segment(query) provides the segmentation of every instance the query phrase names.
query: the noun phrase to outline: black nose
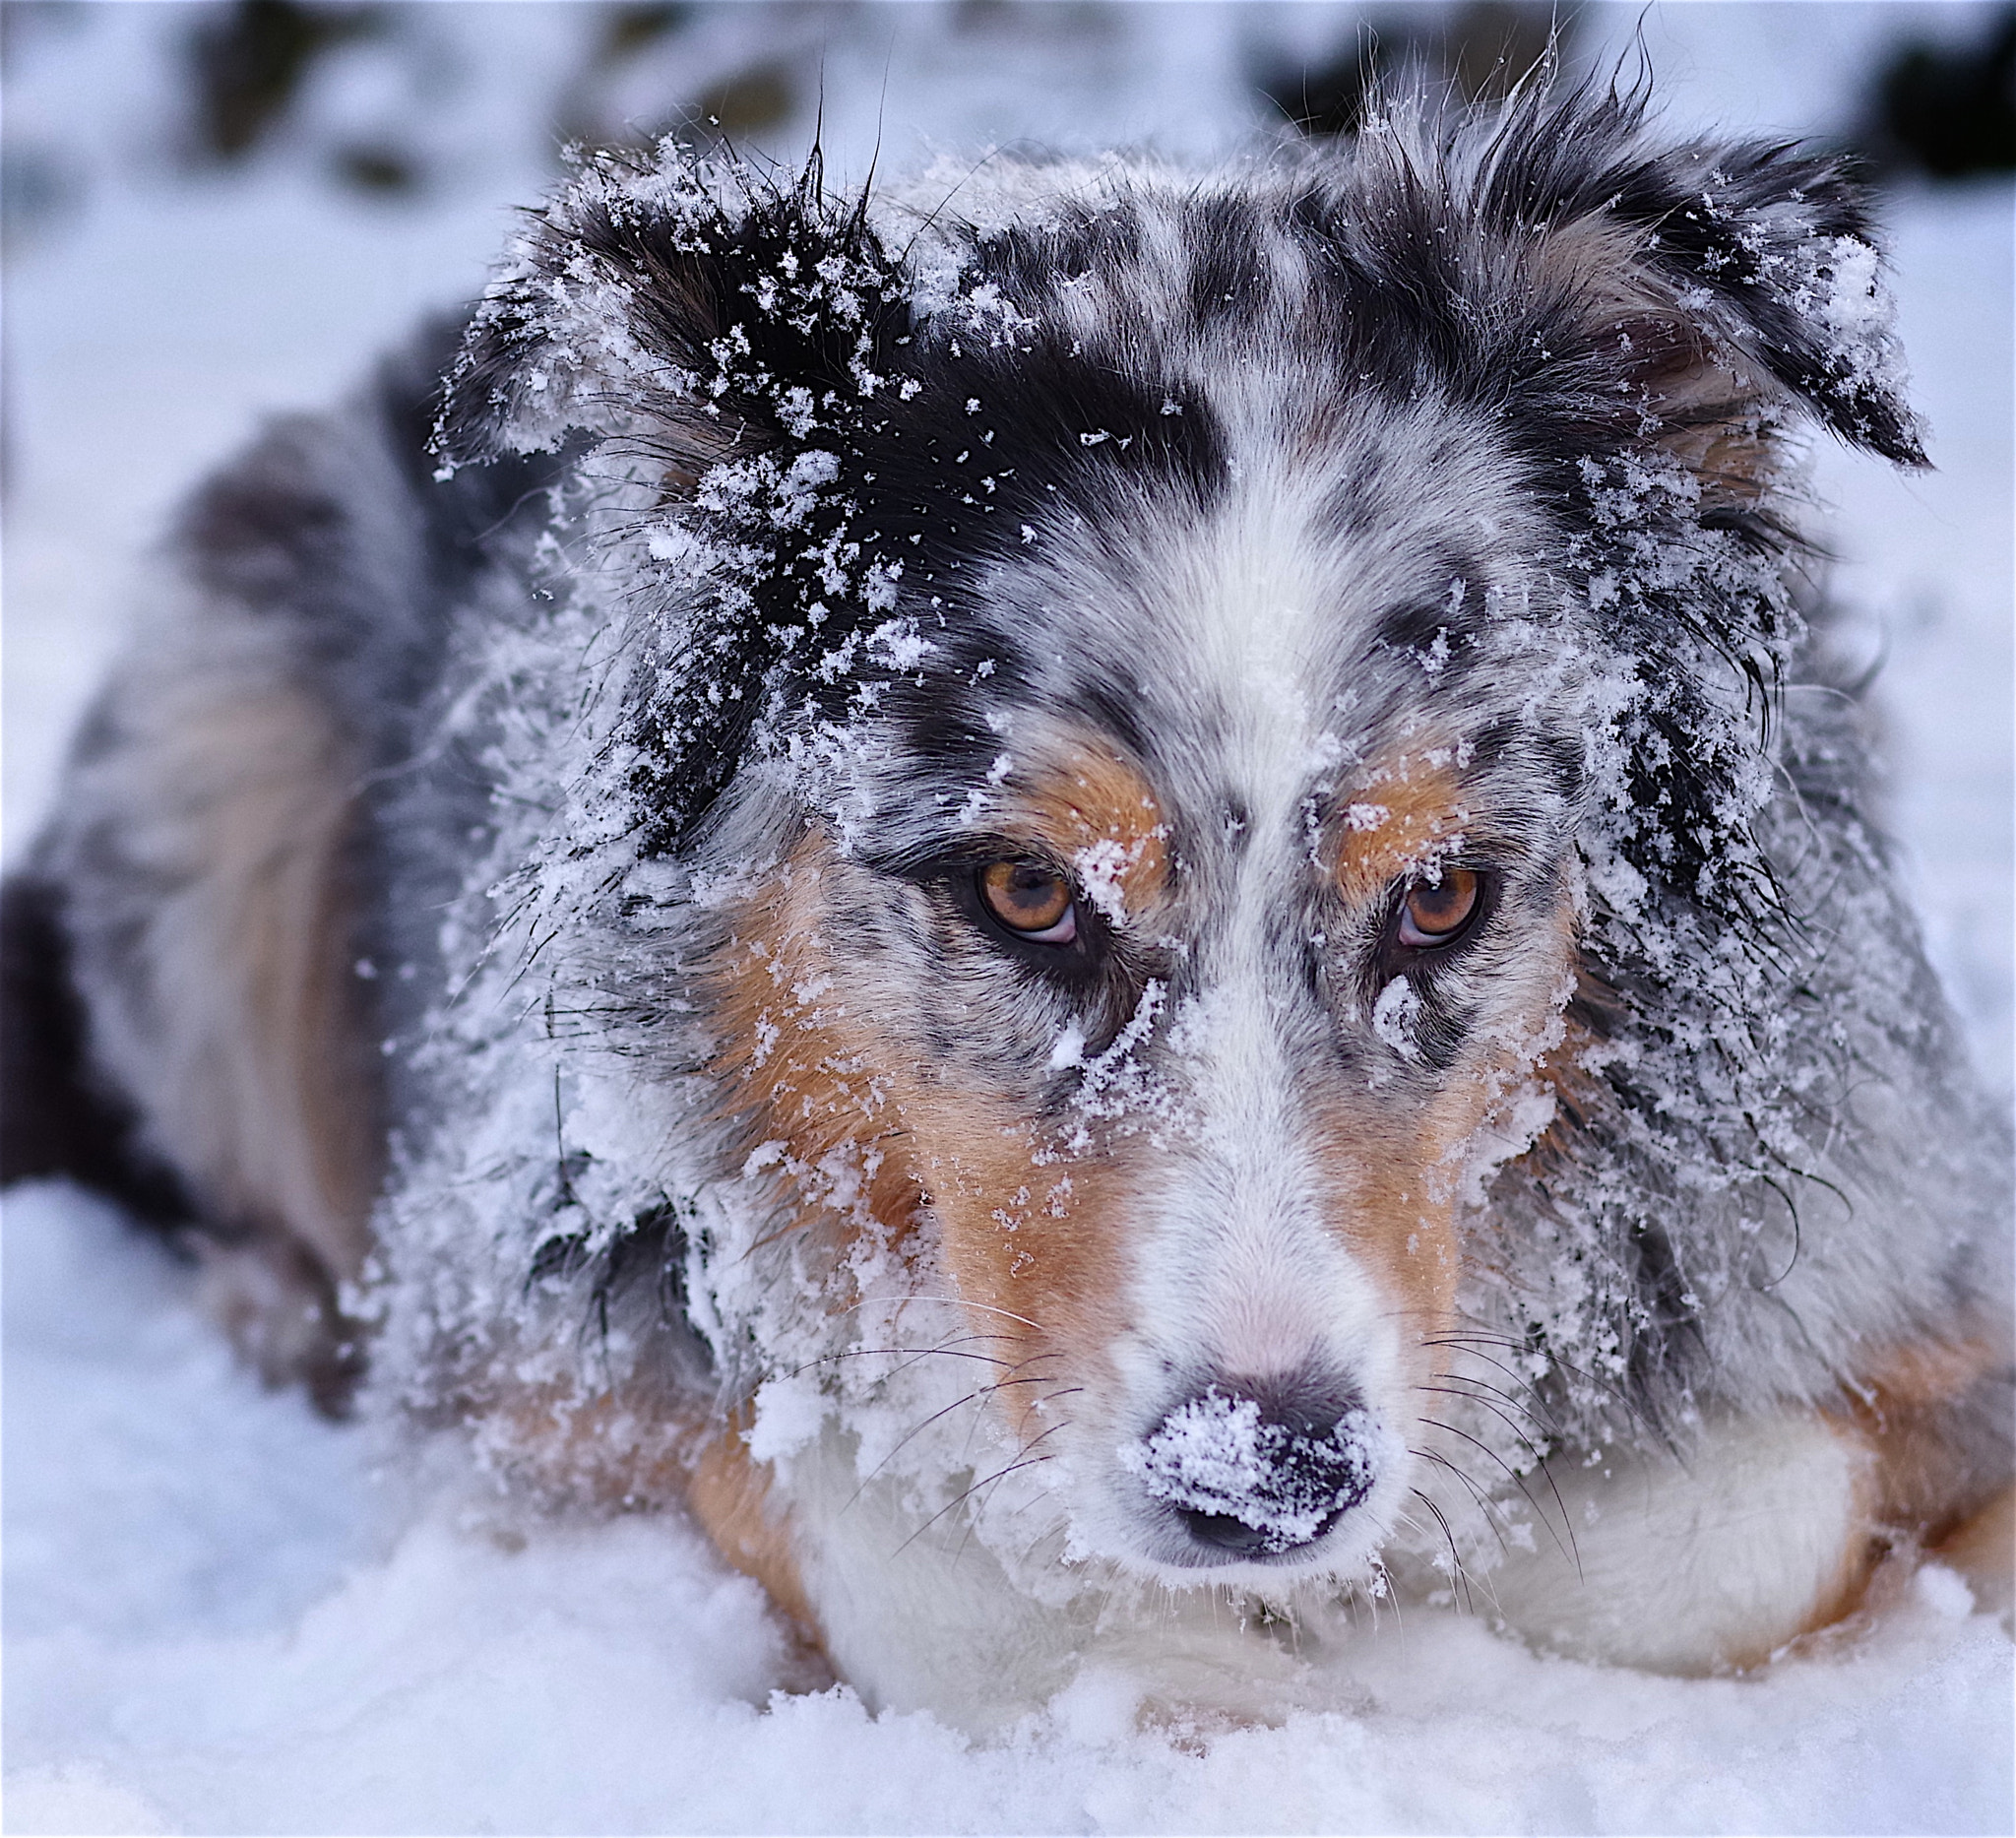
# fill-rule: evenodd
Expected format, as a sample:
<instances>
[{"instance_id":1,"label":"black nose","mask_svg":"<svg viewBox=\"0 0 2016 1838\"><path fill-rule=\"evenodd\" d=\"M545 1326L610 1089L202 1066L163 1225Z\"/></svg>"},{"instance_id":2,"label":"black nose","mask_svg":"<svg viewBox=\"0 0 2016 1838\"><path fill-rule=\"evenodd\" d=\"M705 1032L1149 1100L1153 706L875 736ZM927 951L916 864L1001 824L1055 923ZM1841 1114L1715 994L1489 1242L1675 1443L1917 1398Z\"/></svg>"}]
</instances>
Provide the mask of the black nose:
<instances>
[{"instance_id":1,"label":"black nose","mask_svg":"<svg viewBox=\"0 0 2016 1838\"><path fill-rule=\"evenodd\" d=\"M1326 1514L1307 1537L1284 1542L1268 1530L1228 1514L1211 1513L1178 1507L1178 1516L1192 1537L1200 1543L1238 1553L1276 1553L1315 1542L1341 1519L1345 1508L1338 1507Z\"/></svg>"},{"instance_id":2,"label":"black nose","mask_svg":"<svg viewBox=\"0 0 2016 1838\"><path fill-rule=\"evenodd\" d=\"M1314 1545L1370 1491L1375 1478L1374 1428L1354 1390L1307 1383L1265 1390L1214 1385L1171 1410L1153 1432L1122 1451L1123 1464L1140 1477L1149 1493L1170 1505L1192 1539L1206 1547L1246 1555L1276 1555Z\"/></svg>"}]
</instances>

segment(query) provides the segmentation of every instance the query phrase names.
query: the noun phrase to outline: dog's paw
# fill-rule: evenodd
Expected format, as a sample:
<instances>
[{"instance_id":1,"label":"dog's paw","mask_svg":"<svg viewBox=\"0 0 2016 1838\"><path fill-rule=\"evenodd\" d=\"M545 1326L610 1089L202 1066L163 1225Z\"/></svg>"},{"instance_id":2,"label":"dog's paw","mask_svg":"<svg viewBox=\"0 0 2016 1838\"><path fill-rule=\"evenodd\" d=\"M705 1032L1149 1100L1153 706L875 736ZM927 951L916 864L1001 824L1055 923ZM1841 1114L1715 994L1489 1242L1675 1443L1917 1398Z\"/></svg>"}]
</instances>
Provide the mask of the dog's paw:
<instances>
[{"instance_id":1,"label":"dog's paw","mask_svg":"<svg viewBox=\"0 0 2016 1838\"><path fill-rule=\"evenodd\" d=\"M335 1420L347 1416L364 1363L361 1329L343 1312L328 1275L306 1250L288 1241L268 1237L235 1244L199 1240L199 1299L206 1311L222 1326L236 1349L270 1386L302 1383L319 1411Z\"/></svg>"}]
</instances>

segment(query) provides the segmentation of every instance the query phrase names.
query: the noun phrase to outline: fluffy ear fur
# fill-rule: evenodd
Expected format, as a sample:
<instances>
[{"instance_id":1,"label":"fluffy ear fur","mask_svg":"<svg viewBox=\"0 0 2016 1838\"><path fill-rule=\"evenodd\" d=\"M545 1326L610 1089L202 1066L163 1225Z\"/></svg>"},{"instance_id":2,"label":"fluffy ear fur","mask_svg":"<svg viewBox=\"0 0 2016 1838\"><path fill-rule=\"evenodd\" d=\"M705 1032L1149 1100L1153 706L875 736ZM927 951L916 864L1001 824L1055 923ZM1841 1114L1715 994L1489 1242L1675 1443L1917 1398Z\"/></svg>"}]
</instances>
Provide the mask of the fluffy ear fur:
<instances>
[{"instance_id":1,"label":"fluffy ear fur","mask_svg":"<svg viewBox=\"0 0 2016 1838\"><path fill-rule=\"evenodd\" d=\"M778 185L740 164L708 161L668 141L649 162L601 153L588 158L575 184L534 218L476 311L448 386L435 445L451 465L556 446L571 433L622 438L662 461L669 494L683 494L717 462L844 437L885 385L911 322L898 265L866 222L864 198L850 205L827 196L817 152L794 183Z\"/></svg>"},{"instance_id":2,"label":"fluffy ear fur","mask_svg":"<svg viewBox=\"0 0 2016 1838\"><path fill-rule=\"evenodd\" d=\"M1713 446L1726 462L1728 446L1700 437L1705 428L1724 436L1796 400L1837 436L1908 466L1925 465L1918 423L1903 395L1902 362L1866 196L1835 158L1802 155L1784 144L1700 142L1648 152L1637 141L1640 107L1626 98L1538 93L1511 104L1481 162L1477 181L1479 213L1502 235L1543 237L1543 265L1567 266L1565 281L1582 294L1591 363L1617 400L1647 414L1665 443L1698 466Z\"/></svg>"},{"instance_id":3,"label":"fluffy ear fur","mask_svg":"<svg viewBox=\"0 0 2016 1838\"><path fill-rule=\"evenodd\" d=\"M691 666L667 670L640 652L626 743L646 852L662 851L709 810L784 695L788 664L845 644L888 617L894 573L865 550L840 478L844 459L886 424L886 411L913 393L913 319L905 273L868 222L865 198L838 199L826 192L817 151L796 180L781 184L736 161L710 161L668 140L647 160L592 155L575 182L533 221L472 318L434 437L449 466L564 445L604 445L643 467L664 503L692 501L691 519L709 540L712 563L697 601L688 563L680 565L682 615L657 635Z\"/></svg>"},{"instance_id":4,"label":"fluffy ear fur","mask_svg":"<svg viewBox=\"0 0 2016 1838\"><path fill-rule=\"evenodd\" d=\"M1685 319L1803 401L1834 433L1903 465L1925 465L1916 418L1904 398L1901 353L1866 200L1834 160L1797 156L1783 146L1684 149L1629 174L1610 213L1644 231L1641 266L1669 285ZM1685 400L1670 367L1653 382Z\"/></svg>"}]
</instances>

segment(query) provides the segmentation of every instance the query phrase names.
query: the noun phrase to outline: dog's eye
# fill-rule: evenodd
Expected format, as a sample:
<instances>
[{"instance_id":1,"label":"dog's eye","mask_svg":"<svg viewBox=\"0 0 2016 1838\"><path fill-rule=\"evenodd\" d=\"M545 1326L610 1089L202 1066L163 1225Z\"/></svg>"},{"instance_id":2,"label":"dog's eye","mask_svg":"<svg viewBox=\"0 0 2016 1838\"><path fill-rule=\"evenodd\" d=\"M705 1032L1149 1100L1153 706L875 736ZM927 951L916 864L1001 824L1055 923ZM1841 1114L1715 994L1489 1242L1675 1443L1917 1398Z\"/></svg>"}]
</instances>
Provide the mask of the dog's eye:
<instances>
[{"instance_id":1,"label":"dog's eye","mask_svg":"<svg viewBox=\"0 0 2016 1838\"><path fill-rule=\"evenodd\" d=\"M1445 866L1435 884L1418 883L1409 888L1402 905L1398 934L1400 942L1417 950L1449 944L1468 927L1480 906L1482 891L1481 875L1471 870Z\"/></svg>"},{"instance_id":2,"label":"dog's eye","mask_svg":"<svg viewBox=\"0 0 2016 1838\"><path fill-rule=\"evenodd\" d=\"M1077 935L1075 905L1068 880L1048 868L1023 861L1001 860L987 864L978 875L978 893L988 912L1008 929L1032 941L1059 945L1071 943Z\"/></svg>"}]
</instances>

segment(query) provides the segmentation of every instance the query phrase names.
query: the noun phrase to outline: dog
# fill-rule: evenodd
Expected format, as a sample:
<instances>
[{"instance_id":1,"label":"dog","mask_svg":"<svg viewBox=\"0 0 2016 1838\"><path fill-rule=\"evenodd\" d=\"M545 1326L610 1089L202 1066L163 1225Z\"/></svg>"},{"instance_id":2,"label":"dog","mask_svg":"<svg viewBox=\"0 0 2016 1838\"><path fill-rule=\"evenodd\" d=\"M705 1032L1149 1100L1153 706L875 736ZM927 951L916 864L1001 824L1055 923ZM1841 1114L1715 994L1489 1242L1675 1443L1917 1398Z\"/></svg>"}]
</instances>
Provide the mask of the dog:
<instances>
[{"instance_id":1,"label":"dog","mask_svg":"<svg viewBox=\"0 0 2016 1838\"><path fill-rule=\"evenodd\" d=\"M1988 1590L2007 1568L2012 1436L2008 1127L1973 1085L1871 811L1866 722L1812 587L1800 456L1816 431L1919 467L1866 203L1837 162L1779 145L1660 140L1639 97L1543 83L1469 111L1391 96L1354 139L1198 173L1140 158L1002 160L859 194L682 149L582 158L464 322L436 329L343 410L282 421L193 497L8 909L9 1172L94 1180L193 1247L212 1303L268 1375L467 1436L485 1464L539 1498L629 1509L679 1503L864 1698L993 1729L1103 1667L1163 1704L1264 1716L1405 1604L1455 1604L1556 1651L1677 1674L1744 1668L1857 1610L1885 1555L1934 1549Z\"/></svg>"}]
</instances>

